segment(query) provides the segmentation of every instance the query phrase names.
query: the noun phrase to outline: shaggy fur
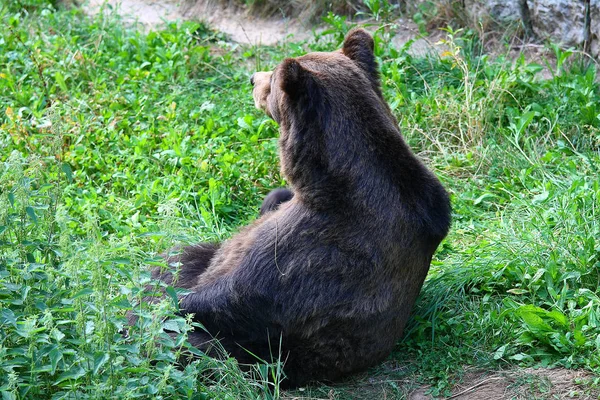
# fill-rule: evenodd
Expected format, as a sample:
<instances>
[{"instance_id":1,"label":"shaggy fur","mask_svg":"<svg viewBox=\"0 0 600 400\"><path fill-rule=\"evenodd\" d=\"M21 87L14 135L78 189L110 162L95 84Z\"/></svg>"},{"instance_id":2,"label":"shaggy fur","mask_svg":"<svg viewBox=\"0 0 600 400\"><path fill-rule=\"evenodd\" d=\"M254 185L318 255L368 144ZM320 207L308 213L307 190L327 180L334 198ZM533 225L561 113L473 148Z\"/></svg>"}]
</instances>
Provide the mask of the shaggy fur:
<instances>
[{"instance_id":1,"label":"shaggy fur","mask_svg":"<svg viewBox=\"0 0 600 400\"><path fill-rule=\"evenodd\" d=\"M253 76L255 104L279 123L281 168L292 192L283 197L274 195L259 219L222 244L203 244L185 248L175 260L181 263L180 277L175 285L191 289L191 293L181 299L181 308L221 341L224 348L242 363L256 362L253 354L269 362L281 355L288 386L299 386L311 381L332 381L380 362L388 355L399 338L428 271L433 253L448 231L450 223L450 206L447 194L438 180L414 155L401 137L396 122L382 96L371 36L360 28L349 33L341 50L330 53L311 53L301 57L284 60L273 72L257 73ZM211 337L202 331L196 331L189 337L193 345L205 350ZM171 284L171 274L155 275Z\"/></svg>"}]
</instances>

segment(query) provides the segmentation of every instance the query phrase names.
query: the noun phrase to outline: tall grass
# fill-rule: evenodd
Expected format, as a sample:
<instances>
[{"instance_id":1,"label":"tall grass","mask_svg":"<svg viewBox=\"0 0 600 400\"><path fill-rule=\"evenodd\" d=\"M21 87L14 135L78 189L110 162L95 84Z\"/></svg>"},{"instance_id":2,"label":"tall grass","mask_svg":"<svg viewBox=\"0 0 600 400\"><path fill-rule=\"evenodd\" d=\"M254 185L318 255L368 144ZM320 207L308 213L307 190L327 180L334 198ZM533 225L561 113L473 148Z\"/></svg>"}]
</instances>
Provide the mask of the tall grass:
<instances>
[{"instance_id":1,"label":"tall grass","mask_svg":"<svg viewBox=\"0 0 600 400\"><path fill-rule=\"evenodd\" d=\"M557 50L552 79L542 80L537 75L543 66L526 63L523 57L514 61L501 58L491 61L486 55L470 50L464 36L456 38L451 31L447 41L448 51L426 61L391 53L387 66L401 84L387 96L396 98L404 131L414 146L421 149L453 192L454 228L438 255L415 314L414 324L398 349L421 359L437 380L445 368L470 361L484 365L558 365L598 370L600 343L598 290L600 267L599 224L600 185L598 180L600 105L595 65L570 52Z\"/></svg>"}]
</instances>

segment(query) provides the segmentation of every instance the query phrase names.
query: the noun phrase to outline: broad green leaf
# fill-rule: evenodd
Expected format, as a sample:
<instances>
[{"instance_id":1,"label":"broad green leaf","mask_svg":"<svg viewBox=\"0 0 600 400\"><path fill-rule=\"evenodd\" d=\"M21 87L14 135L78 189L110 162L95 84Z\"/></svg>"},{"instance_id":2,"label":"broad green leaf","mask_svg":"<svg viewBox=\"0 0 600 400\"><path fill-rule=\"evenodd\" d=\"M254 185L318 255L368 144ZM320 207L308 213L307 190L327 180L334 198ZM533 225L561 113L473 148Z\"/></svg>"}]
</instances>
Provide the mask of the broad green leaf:
<instances>
[{"instance_id":1,"label":"broad green leaf","mask_svg":"<svg viewBox=\"0 0 600 400\"><path fill-rule=\"evenodd\" d=\"M537 195L536 195L532 198L532 202L535 204L541 203L542 202L546 200L549 196L549 192L547 191L543 191L543 192Z\"/></svg>"},{"instance_id":2,"label":"broad green leaf","mask_svg":"<svg viewBox=\"0 0 600 400\"><path fill-rule=\"evenodd\" d=\"M564 327L568 327L568 318L561 312L557 310L553 310L549 312L546 315L554 320Z\"/></svg>"},{"instance_id":3,"label":"broad green leaf","mask_svg":"<svg viewBox=\"0 0 600 400\"><path fill-rule=\"evenodd\" d=\"M168 294L172 301L174 306L178 312L180 311L179 306L179 300L176 292L173 286L168 286L165 290L167 294Z\"/></svg>"},{"instance_id":4,"label":"broad green leaf","mask_svg":"<svg viewBox=\"0 0 600 400\"><path fill-rule=\"evenodd\" d=\"M532 312L526 311L521 311L519 314L529 329L534 333L539 332L549 332L553 331L552 327L545 322L540 316Z\"/></svg>"},{"instance_id":5,"label":"broad green leaf","mask_svg":"<svg viewBox=\"0 0 600 400\"><path fill-rule=\"evenodd\" d=\"M543 276L546 271L546 269L542 268L540 268L531 279L531 283L535 283L537 281Z\"/></svg>"},{"instance_id":6,"label":"broad green leaf","mask_svg":"<svg viewBox=\"0 0 600 400\"><path fill-rule=\"evenodd\" d=\"M167 331L175 332L180 333L181 331L177 322L171 319L166 319L162 324L163 329L165 329Z\"/></svg>"},{"instance_id":7,"label":"broad green leaf","mask_svg":"<svg viewBox=\"0 0 600 400\"><path fill-rule=\"evenodd\" d=\"M52 329L50 336L53 339L57 342L63 341L61 340L64 339L65 335L63 332L56 327Z\"/></svg>"},{"instance_id":8,"label":"broad green leaf","mask_svg":"<svg viewBox=\"0 0 600 400\"><path fill-rule=\"evenodd\" d=\"M504 356L507 346L508 345L503 345L495 351L493 358L496 360L500 359Z\"/></svg>"},{"instance_id":9,"label":"broad green leaf","mask_svg":"<svg viewBox=\"0 0 600 400\"><path fill-rule=\"evenodd\" d=\"M521 116L519 117L517 125L518 133L521 134L527 127L532 121L536 114L536 112L534 111L528 111Z\"/></svg>"},{"instance_id":10,"label":"broad green leaf","mask_svg":"<svg viewBox=\"0 0 600 400\"><path fill-rule=\"evenodd\" d=\"M37 328L35 327L36 323L36 319L25 319L27 320L17 322L17 326L16 333L25 338L29 338L34 336L36 334L42 332L46 330L44 326Z\"/></svg>"},{"instance_id":11,"label":"broad green leaf","mask_svg":"<svg viewBox=\"0 0 600 400\"><path fill-rule=\"evenodd\" d=\"M34 209L30 206L27 206L26 208L26 212L30 219L36 224L37 224L38 220Z\"/></svg>"},{"instance_id":12,"label":"broad green leaf","mask_svg":"<svg viewBox=\"0 0 600 400\"><path fill-rule=\"evenodd\" d=\"M85 375L85 371L81 366L77 365L74 365L70 370L66 371L59 375L58 379L53 384L57 385L67 380L76 380L80 378Z\"/></svg>"},{"instance_id":13,"label":"broad green leaf","mask_svg":"<svg viewBox=\"0 0 600 400\"><path fill-rule=\"evenodd\" d=\"M132 306L129 300L125 297L119 297L114 300L110 302L111 305L118 308L125 309L131 309Z\"/></svg>"},{"instance_id":14,"label":"broad green leaf","mask_svg":"<svg viewBox=\"0 0 600 400\"><path fill-rule=\"evenodd\" d=\"M494 194L490 193L485 193L474 200L473 204L476 205L477 205L483 202L484 200L489 198L492 199L496 197Z\"/></svg>"},{"instance_id":15,"label":"broad green leaf","mask_svg":"<svg viewBox=\"0 0 600 400\"><path fill-rule=\"evenodd\" d=\"M5 390L0 390L0 392L2 395L2 400L16 400L17 398L15 394L11 392L9 392Z\"/></svg>"},{"instance_id":16,"label":"broad green leaf","mask_svg":"<svg viewBox=\"0 0 600 400\"><path fill-rule=\"evenodd\" d=\"M66 163L62 163L61 168L62 170L65 174L69 183L72 183L73 181L73 174L71 166L68 163L64 162Z\"/></svg>"},{"instance_id":17,"label":"broad green leaf","mask_svg":"<svg viewBox=\"0 0 600 400\"><path fill-rule=\"evenodd\" d=\"M109 359L110 358L108 353L104 352L97 352L94 357L94 365L93 374L96 375L100 369Z\"/></svg>"},{"instance_id":18,"label":"broad green leaf","mask_svg":"<svg viewBox=\"0 0 600 400\"><path fill-rule=\"evenodd\" d=\"M510 359L520 361L527 359L530 359L531 357L523 353L520 353L509 357Z\"/></svg>"},{"instance_id":19,"label":"broad green leaf","mask_svg":"<svg viewBox=\"0 0 600 400\"><path fill-rule=\"evenodd\" d=\"M15 315L13 311L7 308L4 308L0 313L0 324L6 324L11 325L16 328L17 326L17 320Z\"/></svg>"},{"instance_id":20,"label":"broad green leaf","mask_svg":"<svg viewBox=\"0 0 600 400\"><path fill-rule=\"evenodd\" d=\"M576 346L581 347L585 345L587 341L585 335L579 330L575 330L574 334L574 338Z\"/></svg>"},{"instance_id":21,"label":"broad green leaf","mask_svg":"<svg viewBox=\"0 0 600 400\"><path fill-rule=\"evenodd\" d=\"M52 369L51 368L51 373L53 376L55 372L59 361L63 358L63 354L58 347L59 346L56 346L50 351L49 356L50 360Z\"/></svg>"}]
</instances>

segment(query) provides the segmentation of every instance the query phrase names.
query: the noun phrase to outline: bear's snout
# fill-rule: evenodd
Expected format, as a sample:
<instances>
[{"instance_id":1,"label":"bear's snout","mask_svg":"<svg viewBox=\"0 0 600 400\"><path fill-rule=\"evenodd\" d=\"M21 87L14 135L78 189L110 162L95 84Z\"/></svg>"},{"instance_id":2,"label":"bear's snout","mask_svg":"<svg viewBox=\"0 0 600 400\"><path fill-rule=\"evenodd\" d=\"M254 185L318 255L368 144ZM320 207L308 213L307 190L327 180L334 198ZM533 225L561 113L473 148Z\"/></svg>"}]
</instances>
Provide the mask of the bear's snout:
<instances>
[{"instance_id":1,"label":"bear's snout","mask_svg":"<svg viewBox=\"0 0 600 400\"><path fill-rule=\"evenodd\" d=\"M267 98L270 93L271 89L271 78L272 72L256 72L251 76L250 81L253 87L253 96L256 108L262 110L267 111Z\"/></svg>"}]
</instances>

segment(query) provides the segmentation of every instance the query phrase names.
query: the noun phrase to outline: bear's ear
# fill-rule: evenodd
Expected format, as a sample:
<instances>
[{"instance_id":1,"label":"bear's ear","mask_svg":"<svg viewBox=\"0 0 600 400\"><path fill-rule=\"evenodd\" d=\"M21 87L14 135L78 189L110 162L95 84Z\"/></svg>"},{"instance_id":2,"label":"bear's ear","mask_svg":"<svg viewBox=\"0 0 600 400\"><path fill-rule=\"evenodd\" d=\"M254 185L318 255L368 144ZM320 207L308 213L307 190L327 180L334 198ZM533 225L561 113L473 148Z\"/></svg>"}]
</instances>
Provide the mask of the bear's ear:
<instances>
[{"instance_id":1,"label":"bear's ear","mask_svg":"<svg viewBox=\"0 0 600 400\"><path fill-rule=\"evenodd\" d=\"M378 81L377 63L375 59L374 50L374 41L370 34L361 28L355 28L348 33L344 41L342 49L342 53L357 63L369 76L373 80Z\"/></svg>"},{"instance_id":2,"label":"bear's ear","mask_svg":"<svg viewBox=\"0 0 600 400\"><path fill-rule=\"evenodd\" d=\"M303 68L298 61L292 58L287 58L280 65L281 88L291 99L296 99L306 92L308 82L310 79L310 73Z\"/></svg>"}]
</instances>

